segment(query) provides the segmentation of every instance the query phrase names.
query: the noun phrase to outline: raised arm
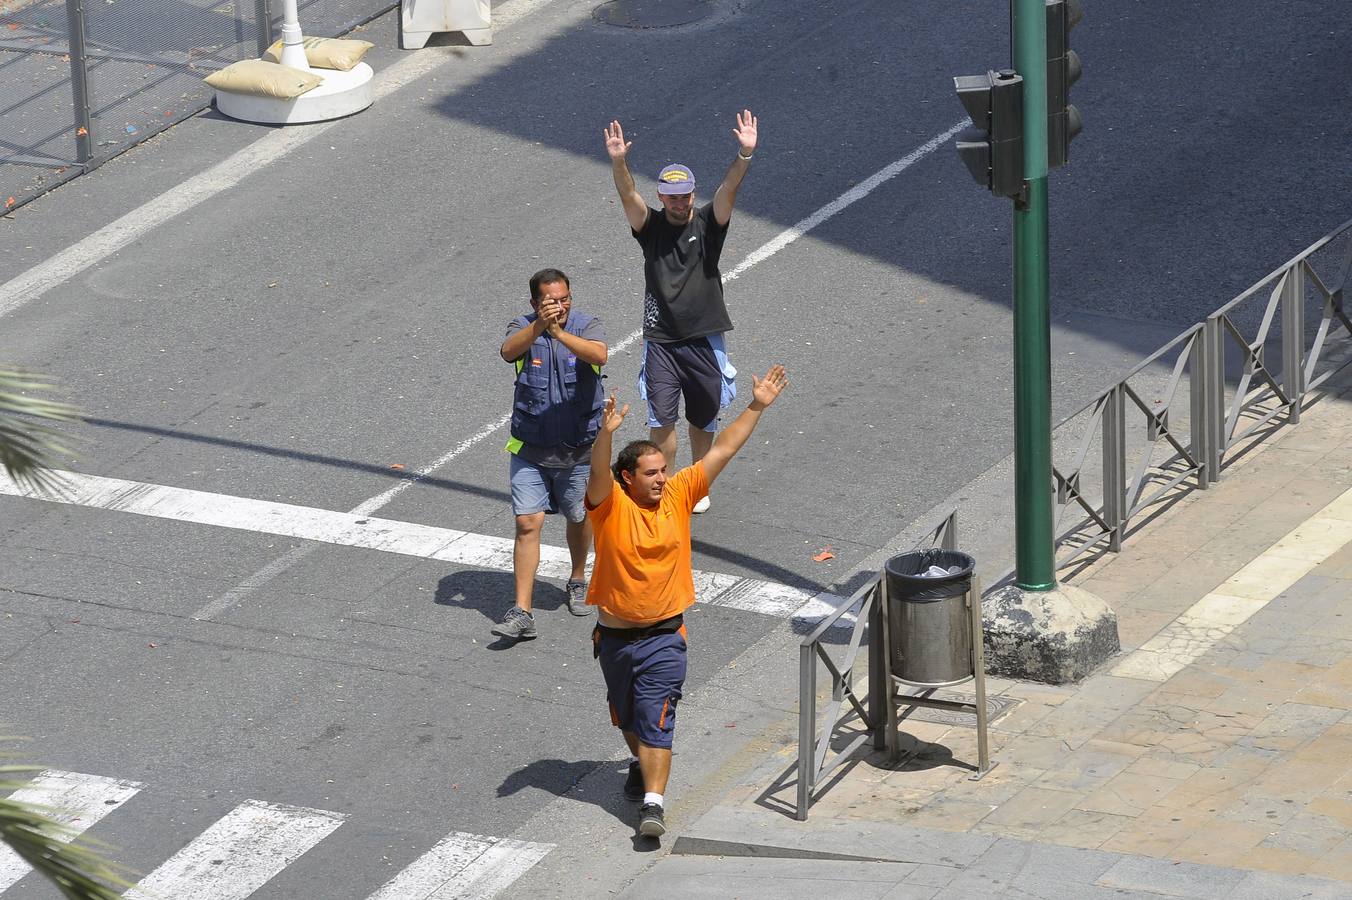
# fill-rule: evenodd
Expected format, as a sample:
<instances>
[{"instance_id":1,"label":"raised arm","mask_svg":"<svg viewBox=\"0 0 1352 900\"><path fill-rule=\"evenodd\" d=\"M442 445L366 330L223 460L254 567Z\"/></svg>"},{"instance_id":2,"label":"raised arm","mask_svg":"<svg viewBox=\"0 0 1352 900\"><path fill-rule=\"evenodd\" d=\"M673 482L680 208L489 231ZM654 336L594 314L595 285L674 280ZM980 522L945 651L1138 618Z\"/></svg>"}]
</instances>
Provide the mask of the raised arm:
<instances>
[{"instance_id":1,"label":"raised arm","mask_svg":"<svg viewBox=\"0 0 1352 900\"><path fill-rule=\"evenodd\" d=\"M727 226L733 211L737 192L744 177L748 170L757 142L758 134L756 117L748 110L744 110L737 115L737 127L732 131L738 143L738 153L714 196L713 210L716 221L723 226Z\"/></svg>"},{"instance_id":2,"label":"raised arm","mask_svg":"<svg viewBox=\"0 0 1352 900\"><path fill-rule=\"evenodd\" d=\"M703 466L707 481L711 484L747 441L758 423L761 413L773 403L788 383L784 366L777 364L772 366L763 379L753 376L753 398L747 409L719 433L708 453L703 457L699 464Z\"/></svg>"},{"instance_id":3,"label":"raised arm","mask_svg":"<svg viewBox=\"0 0 1352 900\"><path fill-rule=\"evenodd\" d=\"M500 348L500 355L505 361L512 363L521 358L539 336L545 332L550 324L545 315L541 314L527 326L514 331L506 337Z\"/></svg>"},{"instance_id":4,"label":"raised arm","mask_svg":"<svg viewBox=\"0 0 1352 900\"><path fill-rule=\"evenodd\" d=\"M636 232L641 230L646 222L649 212L649 208L638 191L627 165L627 154L633 142L626 142L620 123L615 119L604 131L606 151L611 160L613 179L629 225Z\"/></svg>"},{"instance_id":5,"label":"raised arm","mask_svg":"<svg viewBox=\"0 0 1352 900\"><path fill-rule=\"evenodd\" d=\"M609 496L614 487L614 478L611 470L612 448L612 436L622 423L629 410L628 404L617 410L616 405L616 397L613 393L606 403L599 432L591 450L589 479L586 494L587 505L593 509L601 505Z\"/></svg>"},{"instance_id":6,"label":"raised arm","mask_svg":"<svg viewBox=\"0 0 1352 900\"><path fill-rule=\"evenodd\" d=\"M582 361L590 365L603 366L608 362L608 348L604 341L589 340L565 331L562 326L555 324L549 330L550 335L561 343Z\"/></svg>"}]
</instances>

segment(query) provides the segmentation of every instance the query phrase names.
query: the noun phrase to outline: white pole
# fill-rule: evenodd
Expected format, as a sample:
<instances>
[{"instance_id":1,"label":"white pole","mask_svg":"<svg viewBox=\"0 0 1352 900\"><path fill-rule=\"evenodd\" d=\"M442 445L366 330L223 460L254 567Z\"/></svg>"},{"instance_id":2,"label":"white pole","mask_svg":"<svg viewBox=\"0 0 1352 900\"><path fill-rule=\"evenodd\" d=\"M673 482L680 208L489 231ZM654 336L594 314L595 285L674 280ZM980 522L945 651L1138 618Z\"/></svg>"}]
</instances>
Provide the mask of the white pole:
<instances>
[{"instance_id":1,"label":"white pole","mask_svg":"<svg viewBox=\"0 0 1352 900\"><path fill-rule=\"evenodd\" d=\"M283 22L281 30L283 46L280 60L281 64L306 71L311 71L303 46L303 37L298 20L297 0L283 0Z\"/></svg>"}]
</instances>

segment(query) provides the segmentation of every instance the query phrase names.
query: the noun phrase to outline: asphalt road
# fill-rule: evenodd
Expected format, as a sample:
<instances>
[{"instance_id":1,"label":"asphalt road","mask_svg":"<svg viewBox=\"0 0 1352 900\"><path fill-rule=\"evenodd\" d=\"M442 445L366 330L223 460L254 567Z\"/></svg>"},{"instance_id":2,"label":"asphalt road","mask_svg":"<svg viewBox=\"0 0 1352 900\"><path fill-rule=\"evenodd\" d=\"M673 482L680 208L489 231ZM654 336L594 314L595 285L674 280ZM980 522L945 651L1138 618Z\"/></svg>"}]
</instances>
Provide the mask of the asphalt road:
<instances>
[{"instance_id":1,"label":"asphalt road","mask_svg":"<svg viewBox=\"0 0 1352 900\"><path fill-rule=\"evenodd\" d=\"M728 237L724 271L961 120L950 77L1006 64L1006 13L990 4L865 2L716 1L708 20L675 29L628 29L597 23L587 4L533 3L486 48L442 46L446 63L4 315L0 359L51 373L88 415L71 468L89 474L321 510L353 511L438 459L454 457L374 512L382 518L505 539L511 528L500 420L510 403L510 372L495 354L507 321L524 308L528 274L550 264L572 274L576 306L602 316L613 344L638 328L642 262L613 195L600 129L613 117L625 123L642 191L663 164L678 158L710 189L733 155L732 113L754 109L763 134ZM344 824L252 896L364 898L452 831L557 844L513 890L588 897L617 886L651 859L630 847L628 810L609 792L617 749L582 622L567 615L558 582L540 585L541 639L505 649L487 631L510 602L510 575L496 569L99 509L0 495L0 662L7 732L32 736L20 752L56 769L137 781L146 787L92 830L141 873L152 870L247 798L346 814ZM817 591L838 585L912 520L1010 452L1009 206L977 189L949 147L940 147L730 281L731 353L743 376L783 361L793 384L715 490L713 511L696 522L696 568ZM1328 4L1231 4L1222 15L1194 5L1091 2L1072 40L1086 67L1073 95L1087 122L1067 168L1052 175L1054 410L1067 414L1133 362L1348 218L1348 23ZM4 270L11 279L273 131L207 115L192 120L5 219ZM739 745L728 725L764 725L793 705L792 654L754 651L782 644L782 618L713 604L692 614L692 690L708 702L681 710L695 751L676 757L681 789L691 796ZM378 73L403 61L388 16L366 31ZM612 355L608 384L632 401L638 360L632 350ZM721 691L739 657L757 689ZM4 897L55 897L30 877Z\"/></svg>"}]
</instances>

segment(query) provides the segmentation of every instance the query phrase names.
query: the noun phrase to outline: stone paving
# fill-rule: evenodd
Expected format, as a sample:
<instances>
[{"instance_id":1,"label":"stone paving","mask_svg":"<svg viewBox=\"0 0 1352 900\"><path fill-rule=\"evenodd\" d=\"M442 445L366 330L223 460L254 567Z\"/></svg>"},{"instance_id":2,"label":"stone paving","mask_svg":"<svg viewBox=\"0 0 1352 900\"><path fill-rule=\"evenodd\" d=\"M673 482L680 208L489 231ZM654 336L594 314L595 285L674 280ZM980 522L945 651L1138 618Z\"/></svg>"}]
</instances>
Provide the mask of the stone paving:
<instances>
[{"instance_id":1,"label":"stone paving","mask_svg":"<svg viewBox=\"0 0 1352 900\"><path fill-rule=\"evenodd\" d=\"M834 896L927 897L1025 896L1352 897L1352 465L1352 396L1345 388L1315 405L1297 426L1267 439L1207 491L1195 491L1138 529L1118 555L1107 554L1069 580L1103 598L1117 611L1123 651L1080 684L1055 687L988 678L987 691L1017 703L989 726L994 769L975 782L976 728L903 719L903 758L893 765L880 753L852 766L816 800L807 823L793 822L795 745L788 741L752 768L712 811L686 829L686 853L679 844L628 895L664 884L672 896ZM759 858L829 849L855 861ZM757 847L754 858L716 853L720 841Z\"/></svg>"}]
</instances>

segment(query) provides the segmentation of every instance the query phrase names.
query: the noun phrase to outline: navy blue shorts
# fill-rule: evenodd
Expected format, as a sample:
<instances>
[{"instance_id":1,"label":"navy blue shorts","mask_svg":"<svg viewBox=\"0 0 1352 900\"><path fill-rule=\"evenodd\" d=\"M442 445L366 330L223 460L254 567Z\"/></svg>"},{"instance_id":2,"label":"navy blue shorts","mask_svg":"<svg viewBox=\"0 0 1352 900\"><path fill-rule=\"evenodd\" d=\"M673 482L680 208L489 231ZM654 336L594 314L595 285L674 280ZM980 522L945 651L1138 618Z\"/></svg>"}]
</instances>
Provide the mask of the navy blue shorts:
<instances>
[{"instance_id":1,"label":"navy blue shorts","mask_svg":"<svg viewBox=\"0 0 1352 900\"><path fill-rule=\"evenodd\" d=\"M672 746L677 706L687 671L687 649L684 624L679 631L656 634L632 640L598 626L594 632L597 654L606 684L612 722L623 731L633 733L645 746L668 749Z\"/></svg>"}]
</instances>

